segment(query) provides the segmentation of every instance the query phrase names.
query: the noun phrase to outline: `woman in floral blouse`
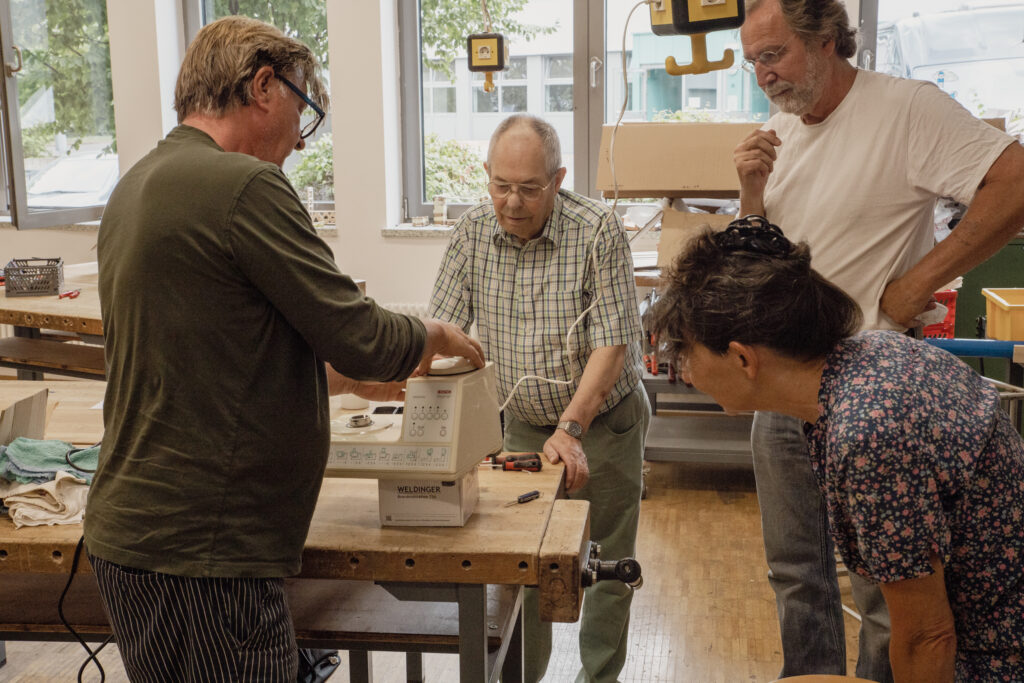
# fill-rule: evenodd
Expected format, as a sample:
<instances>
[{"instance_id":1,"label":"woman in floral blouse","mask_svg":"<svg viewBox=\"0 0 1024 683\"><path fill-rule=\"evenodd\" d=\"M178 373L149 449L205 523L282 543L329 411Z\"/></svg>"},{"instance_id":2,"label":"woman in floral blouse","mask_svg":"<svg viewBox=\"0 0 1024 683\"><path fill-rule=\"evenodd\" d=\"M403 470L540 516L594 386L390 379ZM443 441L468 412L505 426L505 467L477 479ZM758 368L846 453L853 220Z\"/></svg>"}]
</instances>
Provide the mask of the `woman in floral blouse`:
<instances>
[{"instance_id":1,"label":"woman in floral blouse","mask_svg":"<svg viewBox=\"0 0 1024 683\"><path fill-rule=\"evenodd\" d=\"M655 317L661 340L681 357L683 379L715 398L727 411L768 410L803 418L817 480L826 498L834 541L848 569L880 583L892 621L890 656L897 681L1024 681L1024 443L999 406L997 391L953 355L893 331L857 332L861 314L854 301L811 269L807 244L790 245L779 229L758 216L735 221L725 232L698 237L674 264Z\"/></svg>"}]
</instances>

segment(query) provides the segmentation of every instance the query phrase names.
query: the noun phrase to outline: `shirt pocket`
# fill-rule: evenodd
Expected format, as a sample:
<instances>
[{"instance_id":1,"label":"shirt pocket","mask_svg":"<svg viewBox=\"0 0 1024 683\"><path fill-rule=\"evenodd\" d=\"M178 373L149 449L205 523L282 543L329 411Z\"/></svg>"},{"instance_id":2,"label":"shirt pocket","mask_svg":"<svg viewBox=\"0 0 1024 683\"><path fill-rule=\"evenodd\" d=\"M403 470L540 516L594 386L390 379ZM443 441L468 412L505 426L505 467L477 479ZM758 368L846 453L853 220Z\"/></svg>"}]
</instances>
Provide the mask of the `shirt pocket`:
<instances>
[{"instance_id":1,"label":"shirt pocket","mask_svg":"<svg viewBox=\"0 0 1024 683\"><path fill-rule=\"evenodd\" d=\"M535 339L549 348L553 347L561 350L564 346L566 333L585 308L585 297L583 292L576 290L567 291L546 291L539 294L533 302ZM584 324L580 323L574 332L574 337L583 331ZM582 346L575 340L572 344L573 348Z\"/></svg>"}]
</instances>

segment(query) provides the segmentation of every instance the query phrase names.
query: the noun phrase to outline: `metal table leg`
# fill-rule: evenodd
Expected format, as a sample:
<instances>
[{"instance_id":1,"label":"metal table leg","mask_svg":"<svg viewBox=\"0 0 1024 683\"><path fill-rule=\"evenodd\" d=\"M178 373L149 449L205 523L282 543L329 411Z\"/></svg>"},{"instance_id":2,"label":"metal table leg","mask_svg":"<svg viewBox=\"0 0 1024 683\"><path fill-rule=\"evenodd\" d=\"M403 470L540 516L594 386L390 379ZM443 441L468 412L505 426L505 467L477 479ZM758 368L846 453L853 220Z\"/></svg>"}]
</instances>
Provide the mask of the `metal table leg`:
<instances>
[{"instance_id":1,"label":"metal table leg","mask_svg":"<svg viewBox=\"0 0 1024 683\"><path fill-rule=\"evenodd\" d=\"M41 338L41 332L38 328L34 328L21 326L13 326L13 333L15 337L33 339L37 339ZM31 380L38 381L43 379L43 373L37 371L17 369L17 380Z\"/></svg>"},{"instance_id":2,"label":"metal table leg","mask_svg":"<svg viewBox=\"0 0 1024 683\"><path fill-rule=\"evenodd\" d=\"M460 643L459 647L460 667L460 681L487 681L487 663L486 585L459 584L457 588L459 611L459 627Z\"/></svg>"}]
</instances>

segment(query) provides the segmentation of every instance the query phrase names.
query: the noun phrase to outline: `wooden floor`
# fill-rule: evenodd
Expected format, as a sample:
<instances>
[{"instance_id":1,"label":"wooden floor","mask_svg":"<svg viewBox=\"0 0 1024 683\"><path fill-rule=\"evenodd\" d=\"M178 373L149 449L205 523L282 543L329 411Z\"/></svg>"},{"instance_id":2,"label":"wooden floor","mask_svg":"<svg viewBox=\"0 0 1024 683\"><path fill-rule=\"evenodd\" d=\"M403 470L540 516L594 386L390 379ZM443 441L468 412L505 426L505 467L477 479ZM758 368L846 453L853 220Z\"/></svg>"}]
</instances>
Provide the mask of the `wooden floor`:
<instances>
[{"instance_id":1,"label":"wooden floor","mask_svg":"<svg viewBox=\"0 0 1024 683\"><path fill-rule=\"evenodd\" d=\"M646 580L633 601L630 652L620 680L624 683L672 682L677 683L708 683L765 682L774 680L781 663L773 595L766 581L757 504L750 467L650 462L647 497L642 508L638 554ZM0 669L0 682L49 683L74 680L85 656L78 644L7 643L8 664ZM555 625L555 650L544 682L553 683L573 681L578 665L575 624ZM447 683L458 679L458 665L455 655L426 655L423 670L428 681ZM404 682L404 657L393 653L375 653L373 659L375 679L384 683ZM110 683L127 681L114 647L110 645L99 657ZM856 620L847 616L848 653L856 653ZM99 681L98 671L90 667L82 680ZM343 673L331 680L346 681Z\"/></svg>"}]
</instances>

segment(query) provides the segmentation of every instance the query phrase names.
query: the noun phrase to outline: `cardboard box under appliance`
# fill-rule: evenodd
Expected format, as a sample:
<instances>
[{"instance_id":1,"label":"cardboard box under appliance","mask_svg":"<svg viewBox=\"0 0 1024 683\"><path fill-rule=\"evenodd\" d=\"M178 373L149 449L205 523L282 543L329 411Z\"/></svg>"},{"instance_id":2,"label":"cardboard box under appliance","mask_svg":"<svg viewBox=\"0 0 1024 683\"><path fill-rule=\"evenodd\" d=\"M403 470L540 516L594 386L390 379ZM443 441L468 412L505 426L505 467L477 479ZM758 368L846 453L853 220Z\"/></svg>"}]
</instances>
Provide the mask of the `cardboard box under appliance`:
<instances>
[{"instance_id":1,"label":"cardboard box under appliance","mask_svg":"<svg viewBox=\"0 0 1024 683\"><path fill-rule=\"evenodd\" d=\"M619 198L669 197L738 198L739 184L733 160L733 150L749 133L762 125L756 123L633 122L621 124L616 135L614 152L615 180L619 185ZM596 186L607 198L615 195L609 159L609 152L613 125L607 125L603 128Z\"/></svg>"},{"instance_id":2,"label":"cardboard box under appliance","mask_svg":"<svg viewBox=\"0 0 1024 683\"><path fill-rule=\"evenodd\" d=\"M478 470L474 469L453 482L434 479L378 480L379 515L381 526L463 526L472 514L479 499Z\"/></svg>"},{"instance_id":3,"label":"cardboard box under appliance","mask_svg":"<svg viewBox=\"0 0 1024 683\"><path fill-rule=\"evenodd\" d=\"M38 388L17 388L0 385L0 445L6 445L18 437L37 439L43 439L46 420L48 390L45 386Z\"/></svg>"}]
</instances>

